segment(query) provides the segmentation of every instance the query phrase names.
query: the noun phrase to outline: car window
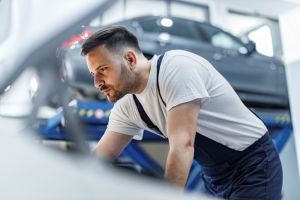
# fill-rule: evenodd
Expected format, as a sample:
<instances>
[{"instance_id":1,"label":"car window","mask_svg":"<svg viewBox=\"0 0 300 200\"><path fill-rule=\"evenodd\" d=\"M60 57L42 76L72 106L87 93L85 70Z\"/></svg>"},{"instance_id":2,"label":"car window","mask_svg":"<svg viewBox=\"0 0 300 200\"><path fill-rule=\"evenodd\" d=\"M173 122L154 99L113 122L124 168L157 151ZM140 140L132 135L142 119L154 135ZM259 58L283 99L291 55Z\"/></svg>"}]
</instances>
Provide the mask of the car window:
<instances>
[{"instance_id":1,"label":"car window","mask_svg":"<svg viewBox=\"0 0 300 200\"><path fill-rule=\"evenodd\" d=\"M211 43L215 46L230 49L235 49L237 50L243 46L228 35L221 32L215 33L217 34L212 35L211 39Z\"/></svg>"},{"instance_id":2,"label":"car window","mask_svg":"<svg viewBox=\"0 0 300 200\"><path fill-rule=\"evenodd\" d=\"M10 33L11 17L11 2L9 0L7 1L0 0L0 22L1 26L0 33L0 43L2 42L8 37Z\"/></svg>"},{"instance_id":3,"label":"car window","mask_svg":"<svg viewBox=\"0 0 300 200\"><path fill-rule=\"evenodd\" d=\"M202 41L204 41L208 42L214 46L229 49L234 49L238 51L244 46L242 44L238 42L237 38L235 38L227 33L219 29L206 24L198 24L196 25L198 33L202 38L206 38Z\"/></svg>"},{"instance_id":4,"label":"car window","mask_svg":"<svg viewBox=\"0 0 300 200\"><path fill-rule=\"evenodd\" d=\"M177 20L169 19L173 22L168 25L169 26L163 26L161 22L162 18L156 19L149 19L141 21L139 23L141 27L145 32L162 33L168 33L171 35L188 38L193 39L199 39L199 35L196 33L192 23L188 21L182 20Z\"/></svg>"}]
</instances>

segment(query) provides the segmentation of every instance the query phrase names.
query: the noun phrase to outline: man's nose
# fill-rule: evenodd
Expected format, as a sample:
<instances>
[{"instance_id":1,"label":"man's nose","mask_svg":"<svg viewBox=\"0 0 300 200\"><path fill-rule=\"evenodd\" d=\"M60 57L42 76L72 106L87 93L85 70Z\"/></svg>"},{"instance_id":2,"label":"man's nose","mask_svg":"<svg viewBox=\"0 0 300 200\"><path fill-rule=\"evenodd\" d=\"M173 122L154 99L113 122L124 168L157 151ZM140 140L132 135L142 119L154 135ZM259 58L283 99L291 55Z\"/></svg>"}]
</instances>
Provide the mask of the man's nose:
<instances>
[{"instance_id":1,"label":"man's nose","mask_svg":"<svg viewBox=\"0 0 300 200\"><path fill-rule=\"evenodd\" d=\"M95 77L94 80L94 85L96 88L100 88L105 84L104 80L98 79Z\"/></svg>"}]
</instances>

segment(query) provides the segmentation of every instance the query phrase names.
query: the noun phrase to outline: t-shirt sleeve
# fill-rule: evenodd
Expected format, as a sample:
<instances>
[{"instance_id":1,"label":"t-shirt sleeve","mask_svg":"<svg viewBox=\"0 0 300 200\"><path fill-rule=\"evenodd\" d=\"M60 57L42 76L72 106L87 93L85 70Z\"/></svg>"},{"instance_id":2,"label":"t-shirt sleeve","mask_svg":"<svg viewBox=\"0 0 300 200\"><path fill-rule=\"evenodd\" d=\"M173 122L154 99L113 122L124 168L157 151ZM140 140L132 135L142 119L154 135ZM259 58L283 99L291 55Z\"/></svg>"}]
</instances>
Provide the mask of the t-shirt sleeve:
<instances>
[{"instance_id":1,"label":"t-shirt sleeve","mask_svg":"<svg viewBox=\"0 0 300 200\"><path fill-rule=\"evenodd\" d=\"M133 136L133 139L140 140L143 138L143 129L139 128L136 124L132 122L131 118L129 115L129 109L127 105L126 107L126 102L122 101L119 100L114 106L110 113L109 122L107 127L107 131L111 131Z\"/></svg>"},{"instance_id":2,"label":"t-shirt sleeve","mask_svg":"<svg viewBox=\"0 0 300 200\"><path fill-rule=\"evenodd\" d=\"M172 108L180 104L188 102L197 99L201 99L201 103L204 103L210 97L206 87L210 77L210 73L203 63L197 61L192 58L183 55L174 56L166 61L165 65L162 69L159 79L160 88L161 86L162 97L166 102L166 106L168 111Z\"/></svg>"}]
</instances>

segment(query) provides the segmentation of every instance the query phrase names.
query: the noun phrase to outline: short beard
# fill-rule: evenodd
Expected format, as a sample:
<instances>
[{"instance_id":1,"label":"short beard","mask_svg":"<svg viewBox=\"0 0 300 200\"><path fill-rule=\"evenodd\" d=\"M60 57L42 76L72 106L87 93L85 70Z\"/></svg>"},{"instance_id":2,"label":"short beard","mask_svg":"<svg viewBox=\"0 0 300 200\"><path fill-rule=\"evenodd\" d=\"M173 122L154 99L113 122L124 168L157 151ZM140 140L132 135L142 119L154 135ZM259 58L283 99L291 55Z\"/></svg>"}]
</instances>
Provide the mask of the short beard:
<instances>
[{"instance_id":1,"label":"short beard","mask_svg":"<svg viewBox=\"0 0 300 200\"><path fill-rule=\"evenodd\" d=\"M124 63L121 63L121 79L119 84L117 85L121 86L117 89L113 88L113 92L112 96L107 96L108 101L112 102L116 102L117 101L127 94L134 93L136 90L138 88L141 77L139 75L131 73Z\"/></svg>"}]
</instances>

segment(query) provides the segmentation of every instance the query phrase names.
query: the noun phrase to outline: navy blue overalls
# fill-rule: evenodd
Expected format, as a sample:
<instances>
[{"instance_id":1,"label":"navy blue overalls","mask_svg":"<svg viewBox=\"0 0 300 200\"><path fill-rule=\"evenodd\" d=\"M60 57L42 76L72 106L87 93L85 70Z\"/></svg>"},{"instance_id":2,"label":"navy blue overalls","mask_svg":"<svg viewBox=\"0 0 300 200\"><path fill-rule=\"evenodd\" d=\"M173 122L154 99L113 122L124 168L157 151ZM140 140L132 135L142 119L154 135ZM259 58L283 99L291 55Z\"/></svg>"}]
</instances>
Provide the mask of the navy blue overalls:
<instances>
[{"instance_id":1,"label":"navy blue overalls","mask_svg":"<svg viewBox=\"0 0 300 200\"><path fill-rule=\"evenodd\" d=\"M282 168L278 153L268 133L244 150L240 151L234 150L204 136L196 132L194 147L194 159L201 165L202 171L201 177L204 183L205 192L214 196L226 199L235 200L277 200L281 199L282 179ZM151 129L163 135L157 126L153 124L135 95L132 95L142 119L147 125ZM158 58L157 67L157 86L159 95L164 105L166 105L161 95L158 82L158 77L163 54Z\"/></svg>"}]
</instances>

